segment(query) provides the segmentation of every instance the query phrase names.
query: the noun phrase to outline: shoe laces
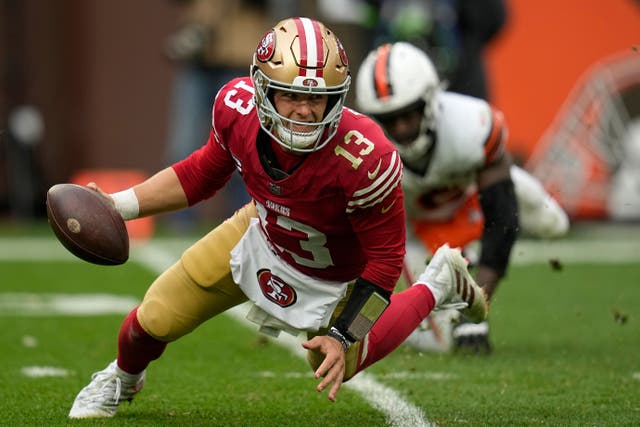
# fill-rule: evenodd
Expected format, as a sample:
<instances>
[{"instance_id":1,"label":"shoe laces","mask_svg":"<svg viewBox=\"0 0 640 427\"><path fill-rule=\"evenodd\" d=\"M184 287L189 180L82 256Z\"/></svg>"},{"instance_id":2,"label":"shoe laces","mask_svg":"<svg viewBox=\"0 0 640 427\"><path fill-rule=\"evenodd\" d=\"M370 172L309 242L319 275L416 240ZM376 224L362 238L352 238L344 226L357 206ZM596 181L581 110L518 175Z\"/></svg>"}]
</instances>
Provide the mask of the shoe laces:
<instances>
[{"instance_id":1,"label":"shoe laces","mask_svg":"<svg viewBox=\"0 0 640 427\"><path fill-rule=\"evenodd\" d=\"M122 391L122 382L120 378L116 375L115 375L113 379L115 380L115 389L113 395L113 399L115 404L119 403ZM108 395L110 386L110 382L108 381L102 386L101 391L106 395Z\"/></svg>"},{"instance_id":2,"label":"shoe laces","mask_svg":"<svg viewBox=\"0 0 640 427\"><path fill-rule=\"evenodd\" d=\"M96 381L97 390L103 397L103 403L118 405L122 394L122 380L115 373L97 372L92 375L92 381ZM84 401L94 401L95 397L88 393Z\"/></svg>"}]
</instances>

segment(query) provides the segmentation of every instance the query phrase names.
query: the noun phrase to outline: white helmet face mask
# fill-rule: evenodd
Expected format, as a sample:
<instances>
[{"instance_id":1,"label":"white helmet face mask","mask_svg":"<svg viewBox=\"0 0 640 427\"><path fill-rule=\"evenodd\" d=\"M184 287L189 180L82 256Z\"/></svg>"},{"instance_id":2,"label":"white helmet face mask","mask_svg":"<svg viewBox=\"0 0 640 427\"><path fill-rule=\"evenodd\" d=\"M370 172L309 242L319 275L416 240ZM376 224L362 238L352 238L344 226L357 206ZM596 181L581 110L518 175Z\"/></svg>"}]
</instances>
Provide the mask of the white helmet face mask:
<instances>
[{"instance_id":1,"label":"white helmet face mask","mask_svg":"<svg viewBox=\"0 0 640 427\"><path fill-rule=\"evenodd\" d=\"M395 141L388 128L385 130L404 160L411 162L416 161L424 157L432 144L432 139L427 130L435 129L435 96L441 85L436 71L431 61L423 51L407 42L398 42L382 45L369 54L361 66L357 78L357 105L363 113L371 115L383 124L395 116L399 116L417 108L422 108L422 116L414 138L410 141Z\"/></svg>"},{"instance_id":2,"label":"white helmet face mask","mask_svg":"<svg viewBox=\"0 0 640 427\"><path fill-rule=\"evenodd\" d=\"M308 18L291 18L280 22L263 37L256 50L252 67L251 74L255 90L255 103L261 126L271 137L287 150L299 153L310 153L326 145L337 131L350 82L347 57L341 44L337 37L321 23ZM327 107L321 120L313 123L297 121L278 113L272 101L276 90L303 94L324 95L328 97ZM305 131L298 131L302 127L311 130Z\"/></svg>"}]
</instances>

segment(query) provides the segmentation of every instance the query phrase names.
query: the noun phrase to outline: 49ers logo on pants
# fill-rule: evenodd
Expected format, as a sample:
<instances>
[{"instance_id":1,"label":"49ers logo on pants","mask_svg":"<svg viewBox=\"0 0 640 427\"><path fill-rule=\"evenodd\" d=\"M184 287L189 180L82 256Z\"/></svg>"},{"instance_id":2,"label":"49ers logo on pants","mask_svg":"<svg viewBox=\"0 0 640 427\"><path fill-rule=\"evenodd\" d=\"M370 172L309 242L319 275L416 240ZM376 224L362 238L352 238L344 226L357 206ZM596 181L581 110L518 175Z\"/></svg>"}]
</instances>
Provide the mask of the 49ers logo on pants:
<instances>
[{"instance_id":1,"label":"49ers logo on pants","mask_svg":"<svg viewBox=\"0 0 640 427\"><path fill-rule=\"evenodd\" d=\"M277 276L273 275L269 269L260 269L257 273L258 282L262 292L267 299L282 307L287 307L295 303L298 298L294 289L280 278Z\"/></svg>"}]
</instances>

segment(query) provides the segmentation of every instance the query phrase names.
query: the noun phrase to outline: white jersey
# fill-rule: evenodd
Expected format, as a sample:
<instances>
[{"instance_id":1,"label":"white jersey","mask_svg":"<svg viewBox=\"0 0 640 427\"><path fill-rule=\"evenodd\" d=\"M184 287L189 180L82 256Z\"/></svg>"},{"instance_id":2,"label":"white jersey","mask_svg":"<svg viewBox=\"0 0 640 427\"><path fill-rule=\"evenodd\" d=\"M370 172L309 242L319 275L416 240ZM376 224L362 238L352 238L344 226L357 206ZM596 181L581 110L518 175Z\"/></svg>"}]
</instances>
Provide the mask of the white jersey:
<instances>
[{"instance_id":1,"label":"white jersey","mask_svg":"<svg viewBox=\"0 0 640 427\"><path fill-rule=\"evenodd\" d=\"M407 166L404 171L403 186L408 216L423 219L443 219L460 205L474 191L477 172L503 152L505 131L501 114L493 109L484 100L464 95L441 91L437 95L435 140L432 157L425 175L416 174Z\"/></svg>"}]
</instances>

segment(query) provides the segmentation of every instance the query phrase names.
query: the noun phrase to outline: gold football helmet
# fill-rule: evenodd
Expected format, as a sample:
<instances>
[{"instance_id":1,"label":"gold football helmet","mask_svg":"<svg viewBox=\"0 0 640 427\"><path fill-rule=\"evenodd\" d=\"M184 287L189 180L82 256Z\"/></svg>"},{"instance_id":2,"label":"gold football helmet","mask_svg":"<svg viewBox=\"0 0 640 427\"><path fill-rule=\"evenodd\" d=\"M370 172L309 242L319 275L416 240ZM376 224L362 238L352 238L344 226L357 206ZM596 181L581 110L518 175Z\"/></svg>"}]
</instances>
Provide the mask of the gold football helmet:
<instances>
[{"instance_id":1,"label":"gold football helmet","mask_svg":"<svg viewBox=\"0 0 640 427\"><path fill-rule=\"evenodd\" d=\"M298 17L282 20L265 34L258 45L254 54L251 75L255 89L255 103L261 127L282 146L289 150L300 153L312 152L326 145L337 130L350 82L350 76L347 57L343 47L336 35L320 22L309 18ZM314 123L304 123L290 119L278 113L273 104L273 90L281 90L309 94L328 95L328 102L322 121ZM294 131L294 126L312 126L314 130L307 132Z\"/></svg>"}]
</instances>

